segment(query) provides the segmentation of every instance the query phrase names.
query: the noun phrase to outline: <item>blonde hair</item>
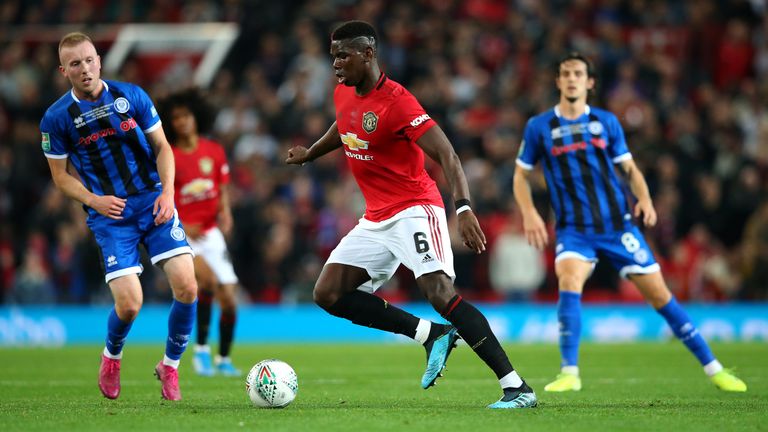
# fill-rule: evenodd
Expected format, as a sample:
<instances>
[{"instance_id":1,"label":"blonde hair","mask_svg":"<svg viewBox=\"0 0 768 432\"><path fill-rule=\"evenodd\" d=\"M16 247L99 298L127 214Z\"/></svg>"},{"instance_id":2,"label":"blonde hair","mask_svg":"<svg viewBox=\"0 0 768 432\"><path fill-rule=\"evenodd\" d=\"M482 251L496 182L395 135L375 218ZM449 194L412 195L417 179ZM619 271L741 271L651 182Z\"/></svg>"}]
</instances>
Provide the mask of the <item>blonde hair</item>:
<instances>
[{"instance_id":1,"label":"blonde hair","mask_svg":"<svg viewBox=\"0 0 768 432\"><path fill-rule=\"evenodd\" d=\"M68 47L75 46L79 44L84 42L88 42L93 45L92 39L87 35L81 32L71 32L62 37L59 43L58 52L60 53L63 47Z\"/></svg>"}]
</instances>

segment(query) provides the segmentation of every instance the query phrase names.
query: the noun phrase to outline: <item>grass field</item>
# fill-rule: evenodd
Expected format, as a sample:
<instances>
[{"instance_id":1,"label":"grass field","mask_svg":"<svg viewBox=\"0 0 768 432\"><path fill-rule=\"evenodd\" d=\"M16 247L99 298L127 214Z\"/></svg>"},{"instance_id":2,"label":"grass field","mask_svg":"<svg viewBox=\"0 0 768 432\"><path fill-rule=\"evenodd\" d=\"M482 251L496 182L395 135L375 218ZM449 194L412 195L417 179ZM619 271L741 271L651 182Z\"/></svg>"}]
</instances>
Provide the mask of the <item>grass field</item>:
<instances>
[{"instance_id":1,"label":"grass field","mask_svg":"<svg viewBox=\"0 0 768 432\"><path fill-rule=\"evenodd\" d=\"M243 378L202 378L193 374L188 354L180 368L183 400L173 404L160 399L159 384L151 373L162 354L162 346L128 346L124 354L121 397L115 401L103 399L96 385L100 346L85 346L56 349L0 349L0 431L143 431L148 430L221 431L225 430L292 431L491 431L495 430L598 431L735 431L768 430L768 344L715 344L713 348L725 365L733 366L750 387L746 394L727 394L716 390L681 344L672 342L663 344L583 345L581 353L584 388L580 393L552 394L543 392L543 386L557 373L558 354L556 345L507 345L514 365L538 393L540 407L530 410L491 411L484 407L501 396L496 379L466 346L460 346L451 356L446 373L431 390L423 391L419 385L424 363L424 350L414 345L236 345L235 363L244 369L264 358L276 357L291 363L299 377L299 395L287 409L271 410L251 408L244 391Z\"/></svg>"}]
</instances>

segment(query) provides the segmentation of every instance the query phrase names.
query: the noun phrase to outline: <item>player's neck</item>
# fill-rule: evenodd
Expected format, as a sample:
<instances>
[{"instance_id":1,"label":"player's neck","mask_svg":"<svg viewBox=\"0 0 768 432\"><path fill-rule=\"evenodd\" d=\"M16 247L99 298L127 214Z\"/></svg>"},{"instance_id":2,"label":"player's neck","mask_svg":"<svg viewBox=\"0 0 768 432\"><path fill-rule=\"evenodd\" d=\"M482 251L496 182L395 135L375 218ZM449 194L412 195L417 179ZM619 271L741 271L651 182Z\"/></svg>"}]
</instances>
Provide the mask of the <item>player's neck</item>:
<instances>
[{"instance_id":1,"label":"player's neck","mask_svg":"<svg viewBox=\"0 0 768 432\"><path fill-rule=\"evenodd\" d=\"M585 99L580 98L572 102L569 99L561 98L558 108L562 117L571 120L577 119L585 113L587 104Z\"/></svg>"},{"instance_id":2,"label":"player's neck","mask_svg":"<svg viewBox=\"0 0 768 432\"><path fill-rule=\"evenodd\" d=\"M178 137L176 144L177 148L183 151L187 152L191 152L195 150L198 146L199 141L197 134L192 134L182 137Z\"/></svg>"},{"instance_id":3,"label":"player's neck","mask_svg":"<svg viewBox=\"0 0 768 432\"><path fill-rule=\"evenodd\" d=\"M89 93L83 93L79 92L76 88L73 89L75 95L78 99L83 100L90 102L96 102L101 96L104 90L104 83L100 78L96 87L93 92Z\"/></svg>"},{"instance_id":4,"label":"player's neck","mask_svg":"<svg viewBox=\"0 0 768 432\"><path fill-rule=\"evenodd\" d=\"M356 87L356 94L359 96L364 96L374 89L376 85L381 77L382 73L379 68L376 62L374 61L365 79L360 82Z\"/></svg>"}]
</instances>

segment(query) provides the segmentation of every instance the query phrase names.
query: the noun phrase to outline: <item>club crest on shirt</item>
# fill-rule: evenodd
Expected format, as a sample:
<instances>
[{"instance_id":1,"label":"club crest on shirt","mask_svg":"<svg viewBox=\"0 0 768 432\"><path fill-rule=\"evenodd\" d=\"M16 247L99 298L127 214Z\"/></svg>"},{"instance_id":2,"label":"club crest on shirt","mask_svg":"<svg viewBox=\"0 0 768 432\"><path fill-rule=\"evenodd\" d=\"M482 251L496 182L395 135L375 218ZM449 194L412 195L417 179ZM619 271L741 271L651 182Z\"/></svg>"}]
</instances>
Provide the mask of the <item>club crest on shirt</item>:
<instances>
[{"instance_id":1,"label":"club crest on shirt","mask_svg":"<svg viewBox=\"0 0 768 432\"><path fill-rule=\"evenodd\" d=\"M369 134L376 130L378 121L378 116L373 112L369 111L364 113L362 120L362 125L364 130Z\"/></svg>"},{"instance_id":2,"label":"club crest on shirt","mask_svg":"<svg viewBox=\"0 0 768 432\"><path fill-rule=\"evenodd\" d=\"M114 100L114 107L117 112L120 113L126 113L129 109L130 105L127 99L123 97L120 97Z\"/></svg>"},{"instance_id":3,"label":"club crest on shirt","mask_svg":"<svg viewBox=\"0 0 768 432\"><path fill-rule=\"evenodd\" d=\"M208 175L212 172L213 168L213 160L210 158L206 157L199 159L199 168L202 174L207 175Z\"/></svg>"}]
</instances>

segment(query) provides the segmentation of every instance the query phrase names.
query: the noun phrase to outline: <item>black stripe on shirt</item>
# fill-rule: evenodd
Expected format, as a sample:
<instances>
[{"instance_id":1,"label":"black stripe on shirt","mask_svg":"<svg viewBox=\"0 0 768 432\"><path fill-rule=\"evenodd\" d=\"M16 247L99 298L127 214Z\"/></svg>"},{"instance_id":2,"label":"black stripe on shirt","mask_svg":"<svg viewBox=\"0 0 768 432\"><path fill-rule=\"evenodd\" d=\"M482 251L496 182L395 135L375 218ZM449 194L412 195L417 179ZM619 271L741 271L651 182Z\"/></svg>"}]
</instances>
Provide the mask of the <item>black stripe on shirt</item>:
<instances>
[{"instance_id":1,"label":"black stripe on shirt","mask_svg":"<svg viewBox=\"0 0 768 432\"><path fill-rule=\"evenodd\" d=\"M96 142L87 141L84 147L88 156L89 161L97 178L103 195L114 195L115 191L107 169L100 151ZM72 120L82 115L82 112L76 102L73 102L67 110ZM86 124L76 129L83 139L88 140L92 133L90 129ZM94 192L92 186L88 183L87 179L83 179L91 191ZM76 146L81 144L75 143Z\"/></svg>"},{"instance_id":2,"label":"black stripe on shirt","mask_svg":"<svg viewBox=\"0 0 768 432\"><path fill-rule=\"evenodd\" d=\"M609 164L609 153L604 149L600 149L596 148L595 151L599 161L601 178L606 194L608 201L611 217L612 226L614 230L618 231L622 230L624 226L622 214L620 207L615 195L615 191L611 184L611 174L614 174L614 168L610 162ZM590 122L599 122L599 119L594 114L590 114Z\"/></svg>"},{"instance_id":3,"label":"black stripe on shirt","mask_svg":"<svg viewBox=\"0 0 768 432\"><path fill-rule=\"evenodd\" d=\"M588 160L587 148L575 151L575 156L577 160L581 177L585 188L589 204L589 208L592 218L593 225L595 233L600 234L605 233L605 228L600 209L600 203L598 199L594 181ZM574 135L573 141L576 143L583 142L587 145L585 134L579 133Z\"/></svg>"},{"instance_id":4,"label":"black stripe on shirt","mask_svg":"<svg viewBox=\"0 0 768 432\"><path fill-rule=\"evenodd\" d=\"M129 148L133 153L134 158L138 171L139 176L146 188L151 189L155 187L156 182L151 178L147 163L153 163L154 161L150 160L151 155L148 156L141 145L136 128L141 127L137 123L135 128L132 128L125 132L125 141ZM126 113L120 113L114 111L121 121L134 120ZM115 99L126 96L121 92L113 87L110 91ZM150 139L147 137L147 141Z\"/></svg>"},{"instance_id":5,"label":"black stripe on shirt","mask_svg":"<svg viewBox=\"0 0 768 432\"><path fill-rule=\"evenodd\" d=\"M564 152L554 156L557 161L561 174L564 187L572 203L574 218L574 225L578 232L585 232L584 218L581 203L578 198L577 193L568 161L568 154ZM561 127L558 117L554 117L549 121L550 131ZM564 144L562 137L557 138L553 138L553 147L562 147Z\"/></svg>"},{"instance_id":6,"label":"black stripe on shirt","mask_svg":"<svg viewBox=\"0 0 768 432\"><path fill-rule=\"evenodd\" d=\"M131 171L126 159L121 138L116 134L120 132L116 130L114 135L106 134L103 138L111 154L127 195L135 194L138 190L133 183ZM98 118L97 123L102 130L115 129L108 116Z\"/></svg>"}]
</instances>

